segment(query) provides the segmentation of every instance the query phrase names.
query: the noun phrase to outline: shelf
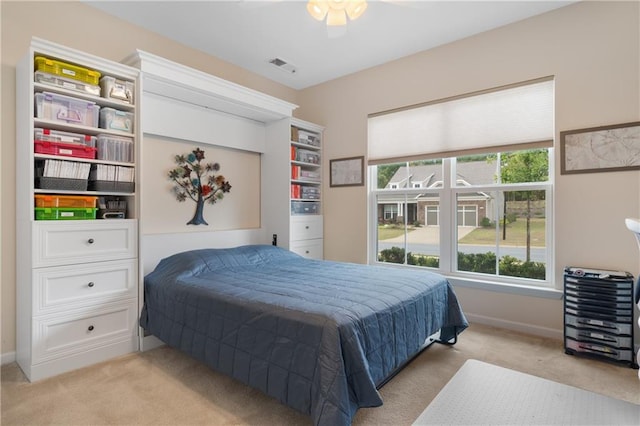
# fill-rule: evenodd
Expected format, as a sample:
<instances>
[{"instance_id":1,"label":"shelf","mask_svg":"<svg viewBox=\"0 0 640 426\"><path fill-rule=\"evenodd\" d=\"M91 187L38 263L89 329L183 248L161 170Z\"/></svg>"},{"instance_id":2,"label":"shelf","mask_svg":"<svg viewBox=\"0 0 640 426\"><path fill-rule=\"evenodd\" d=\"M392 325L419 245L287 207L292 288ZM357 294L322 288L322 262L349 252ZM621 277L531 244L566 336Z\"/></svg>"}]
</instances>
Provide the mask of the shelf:
<instances>
[{"instance_id":1,"label":"shelf","mask_svg":"<svg viewBox=\"0 0 640 426\"><path fill-rule=\"evenodd\" d=\"M100 196L120 196L127 197L136 196L135 192L132 193L122 192L92 191L89 190L85 191L63 190L49 189L42 189L34 188L34 194L56 194L77 195Z\"/></svg>"},{"instance_id":2,"label":"shelf","mask_svg":"<svg viewBox=\"0 0 640 426\"><path fill-rule=\"evenodd\" d=\"M317 186L321 185L321 182L319 181L311 180L295 179L291 179L291 183L300 184L312 185Z\"/></svg>"},{"instance_id":3,"label":"shelf","mask_svg":"<svg viewBox=\"0 0 640 426\"><path fill-rule=\"evenodd\" d=\"M291 165L297 165L305 167L321 168L321 164L312 163L308 163L294 160L291 160Z\"/></svg>"},{"instance_id":4,"label":"shelf","mask_svg":"<svg viewBox=\"0 0 640 426\"><path fill-rule=\"evenodd\" d=\"M321 151L321 147L319 146L315 146L308 144L292 141L291 140L291 145L299 148L317 151Z\"/></svg>"},{"instance_id":5,"label":"shelf","mask_svg":"<svg viewBox=\"0 0 640 426\"><path fill-rule=\"evenodd\" d=\"M136 136L132 133L114 130L73 124L37 118L34 118L34 128L45 128L54 130L67 131L94 136L100 134L107 134L111 135L132 138Z\"/></svg>"},{"instance_id":6,"label":"shelf","mask_svg":"<svg viewBox=\"0 0 640 426\"><path fill-rule=\"evenodd\" d=\"M44 83L34 82L34 92L47 92L59 94L94 102L98 105L111 107L120 110L131 112L135 111L135 104L132 104L120 101L102 97L100 97L78 91L66 89L58 86L50 85Z\"/></svg>"}]
</instances>

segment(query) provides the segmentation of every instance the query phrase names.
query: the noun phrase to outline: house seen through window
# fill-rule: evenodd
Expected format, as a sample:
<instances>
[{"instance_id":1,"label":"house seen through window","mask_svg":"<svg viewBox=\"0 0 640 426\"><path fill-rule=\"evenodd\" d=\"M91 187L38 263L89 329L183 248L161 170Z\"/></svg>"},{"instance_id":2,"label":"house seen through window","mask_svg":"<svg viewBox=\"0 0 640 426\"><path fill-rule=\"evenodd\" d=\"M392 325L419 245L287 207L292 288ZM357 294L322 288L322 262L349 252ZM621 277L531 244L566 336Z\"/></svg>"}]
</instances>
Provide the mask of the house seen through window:
<instances>
[{"instance_id":1,"label":"house seen through window","mask_svg":"<svg viewBox=\"0 0 640 426\"><path fill-rule=\"evenodd\" d=\"M552 271L552 172L550 168L553 152L553 81L544 81L517 87L517 92L509 100L517 110L532 112L525 120L539 119L542 130L519 137L518 131L529 132L515 116L499 117L493 125L514 125L515 129L505 128L506 139L495 140L501 129L491 128L484 140L478 139L461 148L445 143L439 152L430 152L426 141L444 134L441 130L430 133L429 125L439 126L429 115L430 109L438 108L437 115L441 116L451 110L445 102L421 106L425 111L417 115L415 109L376 116L369 122L370 144L370 222L371 226L370 261L433 269L450 276L515 284L550 286ZM392 135L403 136L402 132L386 132L397 124L422 130L425 143L421 149L415 135L404 134L406 138L415 140L413 151L406 153L387 153L376 138L384 139ZM495 100L485 93L472 97L478 109L490 109L489 114L497 115ZM535 98L532 102L546 110L538 115L527 108L528 96ZM542 97L530 92L542 88L545 93ZM473 138L478 135L462 132L459 136ZM486 127L476 121L479 131L486 131ZM423 118L427 125L415 122Z\"/></svg>"}]
</instances>

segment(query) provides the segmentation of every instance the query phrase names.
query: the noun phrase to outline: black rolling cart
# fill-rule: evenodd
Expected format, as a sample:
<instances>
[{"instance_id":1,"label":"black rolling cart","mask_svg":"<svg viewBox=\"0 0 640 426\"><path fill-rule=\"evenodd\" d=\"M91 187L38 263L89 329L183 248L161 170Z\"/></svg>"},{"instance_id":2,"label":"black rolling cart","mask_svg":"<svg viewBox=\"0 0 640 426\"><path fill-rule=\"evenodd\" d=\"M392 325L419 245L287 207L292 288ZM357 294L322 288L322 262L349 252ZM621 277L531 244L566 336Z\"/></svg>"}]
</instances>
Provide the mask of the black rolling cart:
<instances>
[{"instance_id":1,"label":"black rolling cart","mask_svg":"<svg viewBox=\"0 0 640 426\"><path fill-rule=\"evenodd\" d=\"M631 368L638 368L634 357L633 318L634 307L633 296L634 278L629 272L599 270L577 267L565 267L564 272L564 346L566 354L588 356L610 361L629 364Z\"/></svg>"}]
</instances>

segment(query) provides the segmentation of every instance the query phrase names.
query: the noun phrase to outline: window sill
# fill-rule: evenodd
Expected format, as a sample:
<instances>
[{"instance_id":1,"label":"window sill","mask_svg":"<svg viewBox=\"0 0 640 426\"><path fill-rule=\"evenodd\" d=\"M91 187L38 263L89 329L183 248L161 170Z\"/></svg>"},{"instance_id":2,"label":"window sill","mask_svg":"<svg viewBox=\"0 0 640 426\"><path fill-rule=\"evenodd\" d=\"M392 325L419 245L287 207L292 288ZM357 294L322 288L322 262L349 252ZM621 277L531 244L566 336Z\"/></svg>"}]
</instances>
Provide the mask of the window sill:
<instances>
[{"instance_id":1,"label":"window sill","mask_svg":"<svg viewBox=\"0 0 640 426\"><path fill-rule=\"evenodd\" d=\"M510 284L501 283L497 282L483 281L465 278L447 276L447 278L454 287L458 286L461 287L477 289L490 291L542 298L555 299L561 299L563 295L563 291L553 288L528 286L524 285Z\"/></svg>"}]
</instances>

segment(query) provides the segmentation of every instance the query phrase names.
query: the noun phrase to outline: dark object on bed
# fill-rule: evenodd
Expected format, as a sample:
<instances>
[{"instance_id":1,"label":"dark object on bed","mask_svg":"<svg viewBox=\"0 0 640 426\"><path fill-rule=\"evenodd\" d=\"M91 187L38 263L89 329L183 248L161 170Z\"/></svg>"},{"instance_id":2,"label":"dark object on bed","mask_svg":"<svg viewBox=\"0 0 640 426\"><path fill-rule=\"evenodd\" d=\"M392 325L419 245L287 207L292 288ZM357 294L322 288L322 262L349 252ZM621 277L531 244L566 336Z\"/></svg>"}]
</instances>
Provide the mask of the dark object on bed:
<instances>
[{"instance_id":1,"label":"dark object on bed","mask_svg":"<svg viewBox=\"0 0 640 426\"><path fill-rule=\"evenodd\" d=\"M145 301L140 325L166 343L191 355L212 367L272 396L288 406L310 415L316 425L349 425L358 407L374 407L383 404L377 388L389 375L421 349L428 337L441 330L441 341L452 340L468 325L450 285L442 275L424 271L305 259L289 251L268 244L224 249L206 249L180 253L162 260L153 272L145 276Z\"/></svg>"}]
</instances>

